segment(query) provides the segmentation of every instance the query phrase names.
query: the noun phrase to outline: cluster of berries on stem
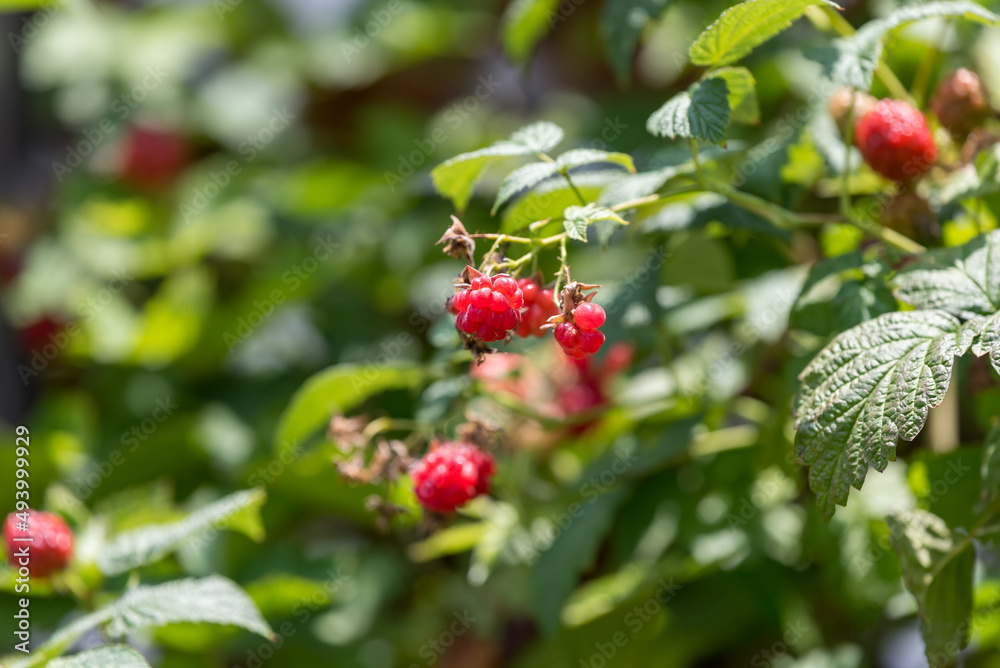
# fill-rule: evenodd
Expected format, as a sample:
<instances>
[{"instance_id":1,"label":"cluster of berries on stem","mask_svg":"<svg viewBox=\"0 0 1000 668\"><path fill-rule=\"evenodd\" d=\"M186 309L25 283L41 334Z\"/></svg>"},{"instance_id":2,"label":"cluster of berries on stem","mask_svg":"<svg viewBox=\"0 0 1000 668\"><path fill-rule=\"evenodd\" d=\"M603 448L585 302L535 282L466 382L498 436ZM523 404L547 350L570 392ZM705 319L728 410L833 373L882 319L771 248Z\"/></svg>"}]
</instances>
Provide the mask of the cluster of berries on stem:
<instances>
[{"instance_id":1,"label":"cluster of berries on stem","mask_svg":"<svg viewBox=\"0 0 1000 668\"><path fill-rule=\"evenodd\" d=\"M461 331L474 336L483 342L491 342L505 339L509 333L517 327L521 321L520 309L524 304L524 296L517 281L504 273L490 278L470 266L466 268L471 282L459 286L459 291L449 299L449 310L457 316L456 325Z\"/></svg>"}]
</instances>

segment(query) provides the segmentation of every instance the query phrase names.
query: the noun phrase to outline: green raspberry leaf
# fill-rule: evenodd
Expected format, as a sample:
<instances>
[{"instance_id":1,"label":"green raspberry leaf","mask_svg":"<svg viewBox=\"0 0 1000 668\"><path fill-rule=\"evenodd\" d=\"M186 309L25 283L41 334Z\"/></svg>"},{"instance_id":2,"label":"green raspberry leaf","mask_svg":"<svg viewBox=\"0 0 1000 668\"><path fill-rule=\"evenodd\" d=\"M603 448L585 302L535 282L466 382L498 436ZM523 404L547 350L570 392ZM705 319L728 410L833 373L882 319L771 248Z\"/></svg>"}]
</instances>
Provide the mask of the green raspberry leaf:
<instances>
[{"instance_id":1,"label":"green raspberry leaf","mask_svg":"<svg viewBox=\"0 0 1000 668\"><path fill-rule=\"evenodd\" d=\"M492 211L494 215L498 209L520 192L529 190L546 180L560 174L566 174L575 168L606 163L623 167L630 173L634 173L635 169L631 155L592 149L576 149L565 152L553 162L532 163L517 169L509 174L500 185Z\"/></svg>"},{"instance_id":2,"label":"green raspberry leaf","mask_svg":"<svg viewBox=\"0 0 1000 668\"><path fill-rule=\"evenodd\" d=\"M593 203L583 206L571 206L566 208L564 212L564 227L570 238L585 242L587 241L587 228L592 224L599 221L611 220L626 226L627 222L610 209L605 207L601 207Z\"/></svg>"},{"instance_id":3,"label":"green raspberry leaf","mask_svg":"<svg viewBox=\"0 0 1000 668\"><path fill-rule=\"evenodd\" d=\"M725 144L730 117L729 90L725 79L720 77L703 80L694 84L687 90L676 95L650 116L647 122L647 130L654 135L673 139L678 137L701 139L714 143Z\"/></svg>"},{"instance_id":4,"label":"green raspberry leaf","mask_svg":"<svg viewBox=\"0 0 1000 668\"><path fill-rule=\"evenodd\" d=\"M840 334L815 357L799 376L802 383L796 405L796 452L800 461L810 467L809 482L825 518L832 517L836 505L845 505L851 485L860 489L870 466L881 472L895 456L897 439L912 440L920 432L931 408L940 404L948 388L955 358L967 352L978 335L979 321L963 325L952 315L941 309L884 314Z\"/></svg>"},{"instance_id":5,"label":"green raspberry leaf","mask_svg":"<svg viewBox=\"0 0 1000 668\"><path fill-rule=\"evenodd\" d=\"M108 645L84 651L69 657L55 659L47 664L51 668L149 668L149 664L142 655L129 647L122 645Z\"/></svg>"},{"instance_id":6,"label":"green raspberry leaf","mask_svg":"<svg viewBox=\"0 0 1000 668\"><path fill-rule=\"evenodd\" d=\"M266 492L259 487L234 493L198 509L177 522L144 526L116 535L100 553L97 560L100 570L107 575L116 575L158 560L175 550L182 544L195 538L225 521L227 527L240 531L259 543L265 535L260 516L260 510L266 500Z\"/></svg>"},{"instance_id":7,"label":"green raspberry leaf","mask_svg":"<svg viewBox=\"0 0 1000 668\"><path fill-rule=\"evenodd\" d=\"M1000 229L974 239L961 247L927 252L919 261L905 267L893 280L896 298L918 309L942 309L962 318L968 318L978 315L992 315L1000 310Z\"/></svg>"},{"instance_id":8,"label":"green raspberry leaf","mask_svg":"<svg viewBox=\"0 0 1000 668\"><path fill-rule=\"evenodd\" d=\"M870 90L877 67L882 55L883 41L893 31L907 24L929 18L961 18L989 25L1000 25L1000 17L974 2L959 0L952 2L936 2L920 5L910 5L898 9L885 18L869 22L850 37L835 41L833 49L822 58L830 76L835 82L866 91Z\"/></svg>"},{"instance_id":9,"label":"green raspberry leaf","mask_svg":"<svg viewBox=\"0 0 1000 668\"><path fill-rule=\"evenodd\" d=\"M712 77L722 78L726 81L728 92L727 97L730 109L730 122L753 125L760 122L760 112L756 90L756 82L750 71L743 67L724 67L713 73Z\"/></svg>"},{"instance_id":10,"label":"green raspberry leaf","mask_svg":"<svg viewBox=\"0 0 1000 668\"><path fill-rule=\"evenodd\" d=\"M900 560L907 588L917 599L926 655L931 666L942 668L953 665L958 652L968 644L973 606L973 570L975 563L975 549L969 540L953 534L941 518L927 511L918 509L887 517L893 548Z\"/></svg>"},{"instance_id":11,"label":"green raspberry leaf","mask_svg":"<svg viewBox=\"0 0 1000 668\"><path fill-rule=\"evenodd\" d=\"M506 140L499 141L488 147L456 156L435 167L431 172L432 181L436 190L442 195L452 200L456 210L463 211L466 207L476 184L486 167L502 158L531 155L551 151L563 138L563 130L553 123L545 122L537 122L515 132Z\"/></svg>"},{"instance_id":12,"label":"green raspberry leaf","mask_svg":"<svg viewBox=\"0 0 1000 668\"><path fill-rule=\"evenodd\" d=\"M827 4L840 9L835 3L824 0L747 0L728 9L697 38L689 52L691 62L696 65L716 67L734 63L745 57L756 47L787 28L811 6Z\"/></svg>"}]
</instances>

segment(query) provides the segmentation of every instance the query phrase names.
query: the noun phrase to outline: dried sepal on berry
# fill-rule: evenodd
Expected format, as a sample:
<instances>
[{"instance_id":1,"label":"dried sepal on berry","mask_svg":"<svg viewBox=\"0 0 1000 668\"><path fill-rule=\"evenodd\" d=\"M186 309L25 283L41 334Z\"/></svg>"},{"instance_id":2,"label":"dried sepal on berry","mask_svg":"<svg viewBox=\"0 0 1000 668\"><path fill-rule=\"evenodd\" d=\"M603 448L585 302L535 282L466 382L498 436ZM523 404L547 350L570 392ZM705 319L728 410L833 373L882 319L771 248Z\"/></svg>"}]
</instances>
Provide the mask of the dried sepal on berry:
<instances>
[{"instance_id":1,"label":"dried sepal on berry","mask_svg":"<svg viewBox=\"0 0 1000 668\"><path fill-rule=\"evenodd\" d=\"M334 462L335 467L340 475L350 482L358 484L369 484L386 481L393 481L408 469L412 462L407 446L402 441L380 439L376 444L369 461L363 448L356 449L348 459Z\"/></svg>"},{"instance_id":2,"label":"dried sepal on berry","mask_svg":"<svg viewBox=\"0 0 1000 668\"><path fill-rule=\"evenodd\" d=\"M331 419L328 431L328 438L336 444L342 453L349 454L357 448L365 446L370 438L364 433L371 421L364 415L349 418L341 415L335 415Z\"/></svg>"},{"instance_id":3,"label":"dried sepal on berry","mask_svg":"<svg viewBox=\"0 0 1000 668\"><path fill-rule=\"evenodd\" d=\"M452 223L435 245L444 244L443 252L457 259L464 260L467 264L471 264L474 260L475 247L475 240L470 236L462 223L455 215L451 216Z\"/></svg>"}]
</instances>

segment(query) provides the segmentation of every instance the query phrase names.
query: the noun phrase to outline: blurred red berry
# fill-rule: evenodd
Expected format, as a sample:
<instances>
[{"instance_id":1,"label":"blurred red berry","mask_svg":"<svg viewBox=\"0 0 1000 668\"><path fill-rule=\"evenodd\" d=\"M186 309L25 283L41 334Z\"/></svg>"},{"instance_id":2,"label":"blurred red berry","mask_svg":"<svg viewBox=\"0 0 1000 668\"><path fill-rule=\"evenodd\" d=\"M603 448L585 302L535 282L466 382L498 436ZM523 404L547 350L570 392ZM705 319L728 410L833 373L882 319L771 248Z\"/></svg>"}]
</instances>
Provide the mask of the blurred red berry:
<instances>
[{"instance_id":1,"label":"blurred red berry","mask_svg":"<svg viewBox=\"0 0 1000 668\"><path fill-rule=\"evenodd\" d=\"M178 133L139 125L130 127L123 141L122 152L122 177L137 187L155 190L169 186L183 170L189 161L189 147L185 138Z\"/></svg>"},{"instance_id":2,"label":"blurred red berry","mask_svg":"<svg viewBox=\"0 0 1000 668\"><path fill-rule=\"evenodd\" d=\"M476 496L488 493L491 479L497 468L492 456L467 443L444 443L427 453L411 470L415 493L421 505L430 510L445 513L453 512Z\"/></svg>"},{"instance_id":3,"label":"blurred red berry","mask_svg":"<svg viewBox=\"0 0 1000 668\"><path fill-rule=\"evenodd\" d=\"M858 122L855 133L855 143L872 169L886 177L898 181L909 181L928 171L937 159L937 149L926 120L919 110L908 103L900 100L886 99L877 102L867 114Z\"/></svg>"},{"instance_id":4,"label":"blurred red berry","mask_svg":"<svg viewBox=\"0 0 1000 668\"><path fill-rule=\"evenodd\" d=\"M504 273L491 278L480 274L470 267L471 279L471 287L457 292L449 301L449 311L453 306L457 315L456 326L460 331L474 335L483 342L499 341L505 338L509 332L517 328L521 320L519 310L523 301L523 294L516 281Z\"/></svg>"},{"instance_id":5,"label":"blurred red berry","mask_svg":"<svg viewBox=\"0 0 1000 668\"><path fill-rule=\"evenodd\" d=\"M45 315L18 330L18 337L24 351L29 353L36 350L42 352L47 345L56 352L46 357L52 357L64 348L69 339L68 335L62 332L66 323L51 316Z\"/></svg>"},{"instance_id":6,"label":"blurred red berry","mask_svg":"<svg viewBox=\"0 0 1000 668\"><path fill-rule=\"evenodd\" d=\"M28 547L27 568L33 577L45 577L66 567L73 553L74 539L72 531L59 514L30 510L26 527L24 521L24 513L12 513L7 516L4 526L3 533L8 555L8 561L15 568L21 567L20 559L17 555L24 547ZM30 537L32 541L17 540Z\"/></svg>"},{"instance_id":7,"label":"blurred red berry","mask_svg":"<svg viewBox=\"0 0 1000 668\"><path fill-rule=\"evenodd\" d=\"M522 278L517 282L524 296L524 309L521 314L521 322L517 329L517 335L525 338L532 336L541 337L545 335L545 330L541 327L548 322L549 318L559 313L559 307L555 302L553 290L549 289L544 289L532 279Z\"/></svg>"}]
</instances>

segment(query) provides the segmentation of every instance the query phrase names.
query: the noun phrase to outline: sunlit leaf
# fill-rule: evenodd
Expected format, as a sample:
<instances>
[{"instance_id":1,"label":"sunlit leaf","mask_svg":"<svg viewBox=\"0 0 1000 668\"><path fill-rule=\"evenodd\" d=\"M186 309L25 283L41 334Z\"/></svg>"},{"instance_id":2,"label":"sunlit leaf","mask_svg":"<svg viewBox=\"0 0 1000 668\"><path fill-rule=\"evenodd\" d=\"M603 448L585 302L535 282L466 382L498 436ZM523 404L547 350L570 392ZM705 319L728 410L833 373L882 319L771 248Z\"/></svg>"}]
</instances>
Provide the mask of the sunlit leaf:
<instances>
[{"instance_id":1,"label":"sunlit leaf","mask_svg":"<svg viewBox=\"0 0 1000 668\"><path fill-rule=\"evenodd\" d=\"M259 517L260 509L266 500L266 493L262 488L237 492L204 507L173 523L141 527L116 536L101 551L98 557L98 564L102 572L109 575L116 575L160 559L183 544L214 528L226 528L240 531L257 541L262 540L264 531Z\"/></svg>"},{"instance_id":2,"label":"sunlit leaf","mask_svg":"<svg viewBox=\"0 0 1000 668\"><path fill-rule=\"evenodd\" d=\"M697 65L716 67L734 63L746 56L757 46L786 29L810 7L825 4L837 7L834 3L823 0L747 0L728 9L698 37L690 49L691 62Z\"/></svg>"}]
</instances>

